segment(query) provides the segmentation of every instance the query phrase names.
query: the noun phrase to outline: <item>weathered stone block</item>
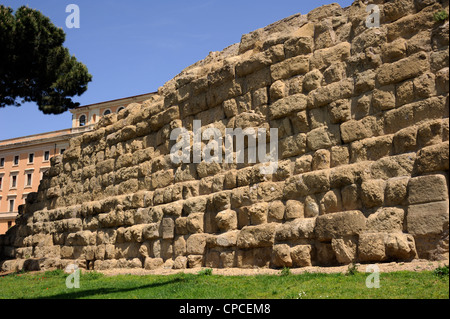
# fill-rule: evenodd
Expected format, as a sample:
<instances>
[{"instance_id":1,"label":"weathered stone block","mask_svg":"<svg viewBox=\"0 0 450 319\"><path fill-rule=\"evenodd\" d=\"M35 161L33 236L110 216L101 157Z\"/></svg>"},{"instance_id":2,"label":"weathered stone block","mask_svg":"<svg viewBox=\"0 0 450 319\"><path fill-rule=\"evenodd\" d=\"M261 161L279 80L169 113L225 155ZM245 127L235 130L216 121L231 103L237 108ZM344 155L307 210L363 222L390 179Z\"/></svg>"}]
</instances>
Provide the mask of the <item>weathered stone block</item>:
<instances>
[{"instance_id":1,"label":"weathered stone block","mask_svg":"<svg viewBox=\"0 0 450 319\"><path fill-rule=\"evenodd\" d=\"M449 214L448 201L442 201L436 202L422 204L412 205L408 207L406 218L408 233L417 236L438 235L443 233L448 226L449 220Z\"/></svg>"},{"instance_id":2,"label":"weathered stone block","mask_svg":"<svg viewBox=\"0 0 450 319\"><path fill-rule=\"evenodd\" d=\"M320 87L323 79L323 75L322 74L319 70L315 69L308 73L304 76L303 85L303 89L305 92L309 92L314 90Z\"/></svg>"},{"instance_id":3,"label":"weathered stone block","mask_svg":"<svg viewBox=\"0 0 450 319\"><path fill-rule=\"evenodd\" d=\"M188 264L188 258L184 256L179 256L174 260L173 269L186 269Z\"/></svg>"},{"instance_id":4,"label":"weathered stone block","mask_svg":"<svg viewBox=\"0 0 450 319\"><path fill-rule=\"evenodd\" d=\"M186 258L188 258L188 268L201 268L203 264L203 255L190 255Z\"/></svg>"},{"instance_id":5,"label":"weathered stone block","mask_svg":"<svg viewBox=\"0 0 450 319\"><path fill-rule=\"evenodd\" d=\"M311 69L317 69L322 70L330 65L334 62L341 61L345 61L351 54L351 44L347 42L342 42L330 48L326 48L314 51L310 64Z\"/></svg>"},{"instance_id":6,"label":"weathered stone block","mask_svg":"<svg viewBox=\"0 0 450 319\"><path fill-rule=\"evenodd\" d=\"M361 186L361 197L363 205L368 208L382 206L384 202L384 198L386 182L380 179L378 180L371 180L363 182Z\"/></svg>"},{"instance_id":7,"label":"weathered stone block","mask_svg":"<svg viewBox=\"0 0 450 319\"><path fill-rule=\"evenodd\" d=\"M319 150L317 150L314 154L312 161L312 170L315 171L315 170L328 169L330 168L330 151L323 149Z\"/></svg>"},{"instance_id":8,"label":"weathered stone block","mask_svg":"<svg viewBox=\"0 0 450 319\"><path fill-rule=\"evenodd\" d=\"M396 154L400 154L405 153L416 150L417 144L417 127L411 126L413 127L408 127L399 131L394 135L393 139L394 153Z\"/></svg>"},{"instance_id":9,"label":"weathered stone block","mask_svg":"<svg viewBox=\"0 0 450 319\"><path fill-rule=\"evenodd\" d=\"M326 127L319 127L307 133L307 137L306 137L308 149L312 150L325 149L331 147L333 144L330 138L329 131L330 130Z\"/></svg>"},{"instance_id":10,"label":"weathered stone block","mask_svg":"<svg viewBox=\"0 0 450 319\"><path fill-rule=\"evenodd\" d=\"M349 100L340 100L331 103L329 108L329 112L330 118L331 123L336 124L340 123L345 122L351 119L351 104Z\"/></svg>"},{"instance_id":11,"label":"weathered stone block","mask_svg":"<svg viewBox=\"0 0 450 319\"><path fill-rule=\"evenodd\" d=\"M395 86L393 85L389 85L373 91L372 100L372 104L375 109L375 110L380 111L388 110L393 108L396 106L395 93Z\"/></svg>"},{"instance_id":12,"label":"weathered stone block","mask_svg":"<svg viewBox=\"0 0 450 319\"><path fill-rule=\"evenodd\" d=\"M270 67L272 79L274 81L289 78L296 75L308 73L309 69L309 58L305 56L297 56L292 58L291 58L276 64L274 64Z\"/></svg>"},{"instance_id":13,"label":"weathered stone block","mask_svg":"<svg viewBox=\"0 0 450 319\"><path fill-rule=\"evenodd\" d=\"M146 225L142 230L142 235L144 239L149 240L156 239L160 237L160 223L154 223L152 224Z\"/></svg>"},{"instance_id":14,"label":"weathered stone block","mask_svg":"<svg viewBox=\"0 0 450 319\"><path fill-rule=\"evenodd\" d=\"M407 194L407 188L409 181L409 177L397 177L389 179L386 184L385 195L385 204L388 206L394 206L402 204L406 198Z\"/></svg>"},{"instance_id":15,"label":"weathered stone block","mask_svg":"<svg viewBox=\"0 0 450 319\"><path fill-rule=\"evenodd\" d=\"M147 270L153 270L158 269L163 267L164 261L163 259L159 258L146 258L144 264L144 268Z\"/></svg>"},{"instance_id":16,"label":"weathered stone block","mask_svg":"<svg viewBox=\"0 0 450 319\"><path fill-rule=\"evenodd\" d=\"M343 210L342 205L341 193L339 189L334 189L329 191L318 196L320 211L321 214L328 214L338 212Z\"/></svg>"},{"instance_id":17,"label":"weathered stone block","mask_svg":"<svg viewBox=\"0 0 450 319\"><path fill-rule=\"evenodd\" d=\"M312 100L312 107L314 108L323 106L331 103L338 100L350 98L353 94L354 88L354 83L353 79L345 79L338 82L335 82L326 86L318 88L310 93Z\"/></svg>"},{"instance_id":18,"label":"weathered stone block","mask_svg":"<svg viewBox=\"0 0 450 319\"><path fill-rule=\"evenodd\" d=\"M272 258L271 263L275 268L291 267L293 263L291 256L290 249L289 245L284 244L279 244L281 245L274 245L272 253Z\"/></svg>"},{"instance_id":19,"label":"weathered stone block","mask_svg":"<svg viewBox=\"0 0 450 319\"><path fill-rule=\"evenodd\" d=\"M232 210L226 210L221 212L220 212L216 215L215 220L217 225L221 230L226 231L237 229L238 224L236 211Z\"/></svg>"},{"instance_id":20,"label":"weathered stone block","mask_svg":"<svg viewBox=\"0 0 450 319\"><path fill-rule=\"evenodd\" d=\"M343 165L345 165L349 164L350 155L348 146L334 146L331 148L330 159L330 166L331 168Z\"/></svg>"},{"instance_id":21,"label":"weathered stone block","mask_svg":"<svg viewBox=\"0 0 450 319\"><path fill-rule=\"evenodd\" d=\"M351 120L341 124L340 128L341 130L341 136L344 143L350 143L354 141L372 137L374 136L378 136L380 131L380 125L377 120L374 116L368 116L359 121L355 120Z\"/></svg>"},{"instance_id":22,"label":"weathered stone block","mask_svg":"<svg viewBox=\"0 0 450 319\"><path fill-rule=\"evenodd\" d=\"M249 248L270 247L273 245L275 237L275 232L276 224L274 223L265 224L256 226L247 226L242 229L238 236L237 241L237 247L246 249Z\"/></svg>"},{"instance_id":23,"label":"weathered stone block","mask_svg":"<svg viewBox=\"0 0 450 319\"><path fill-rule=\"evenodd\" d=\"M385 207L378 210L373 214L368 217L366 223L367 228L367 232L375 233L378 232L385 232L389 233L394 232L402 232L404 227L403 225L405 216L404 210L400 208L390 207Z\"/></svg>"},{"instance_id":24,"label":"weathered stone block","mask_svg":"<svg viewBox=\"0 0 450 319\"><path fill-rule=\"evenodd\" d=\"M433 172L440 171L444 171L449 169L449 143L447 140L446 142L422 148L418 153L417 161L416 162L417 172L420 173Z\"/></svg>"},{"instance_id":25,"label":"weathered stone block","mask_svg":"<svg viewBox=\"0 0 450 319\"><path fill-rule=\"evenodd\" d=\"M293 264L294 267L308 267L312 266L311 259L311 253L312 249L311 245L298 245L291 248L291 257Z\"/></svg>"},{"instance_id":26,"label":"weathered stone block","mask_svg":"<svg viewBox=\"0 0 450 319\"><path fill-rule=\"evenodd\" d=\"M205 249L207 240L210 235L202 233L203 234L194 234L188 237L186 242L187 248L187 254L190 255L202 255L205 253Z\"/></svg>"},{"instance_id":27,"label":"weathered stone block","mask_svg":"<svg viewBox=\"0 0 450 319\"><path fill-rule=\"evenodd\" d=\"M287 223L277 225L275 232L275 238L277 242L294 241L300 239L310 239L314 238L315 218L298 218L291 221L285 222Z\"/></svg>"},{"instance_id":28,"label":"weathered stone block","mask_svg":"<svg viewBox=\"0 0 450 319\"><path fill-rule=\"evenodd\" d=\"M305 199L304 210L305 218L313 218L318 216L320 212L319 206L316 201L315 197L312 195L308 196L307 195Z\"/></svg>"},{"instance_id":29,"label":"weathered stone block","mask_svg":"<svg viewBox=\"0 0 450 319\"><path fill-rule=\"evenodd\" d=\"M387 258L385 246L385 242L387 235L386 233L363 233L365 234L360 234L359 238L358 251L358 257L361 262L380 262L386 260Z\"/></svg>"},{"instance_id":30,"label":"weathered stone block","mask_svg":"<svg viewBox=\"0 0 450 319\"><path fill-rule=\"evenodd\" d=\"M163 239L172 239L174 238L175 226L174 220L171 218L165 218L162 220L161 227L161 234Z\"/></svg>"},{"instance_id":31,"label":"weathered stone block","mask_svg":"<svg viewBox=\"0 0 450 319\"><path fill-rule=\"evenodd\" d=\"M294 174L300 174L308 172L310 172L312 168L312 161L313 157L310 155L305 155L296 159L294 167Z\"/></svg>"},{"instance_id":32,"label":"weathered stone block","mask_svg":"<svg viewBox=\"0 0 450 319\"><path fill-rule=\"evenodd\" d=\"M389 233L385 241L385 247L387 256L391 259L402 261L411 261L417 257L417 252L415 244L415 241L413 236L409 234L397 233Z\"/></svg>"},{"instance_id":33,"label":"weathered stone block","mask_svg":"<svg viewBox=\"0 0 450 319\"><path fill-rule=\"evenodd\" d=\"M279 222L283 220L285 213L285 206L282 201L278 200L275 201L271 202L270 201L268 208L268 215L267 219L269 223L274 222Z\"/></svg>"},{"instance_id":34,"label":"weathered stone block","mask_svg":"<svg viewBox=\"0 0 450 319\"><path fill-rule=\"evenodd\" d=\"M301 133L293 136L290 136L280 141L280 150L281 158L283 159L303 154L306 152L306 143L307 139L306 134Z\"/></svg>"},{"instance_id":35,"label":"weathered stone block","mask_svg":"<svg viewBox=\"0 0 450 319\"><path fill-rule=\"evenodd\" d=\"M357 239L354 237L348 237L344 238L332 239L331 244L337 260L341 264L349 264L353 262L357 259Z\"/></svg>"},{"instance_id":36,"label":"weathered stone block","mask_svg":"<svg viewBox=\"0 0 450 319\"><path fill-rule=\"evenodd\" d=\"M283 98L286 96L286 92L287 90L286 85L283 81L279 80L273 83L270 88L270 97L271 101L275 101Z\"/></svg>"},{"instance_id":37,"label":"weathered stone block","mask_svg":"<svg viewBox=\"0 0 450 319\"><path fill-rule=\"evenodd\" d=\"M313 37L305 36L298 36L292 38L288 40L284 43L285 54L287 59L294 57L298 55L306 55L310 53L312 53L314 46L314 42L312 38Z\"/></svg>"},{"instance_id":38,"label":"weathered stone block","mask_svg":"<svg viewBox=\"0 0 450 319\"><path fill-rule=\"evenodd\" d=\"M302 194L305 195L312 194L316 193L325 192L330 189L330 170L321 170L319 171L311 172L301 175L303 183L303 185L298 185L302 187L306 186L306 194Z\"/></svg>"},{"instance_id":39,"label":"weathered stone block","mask_svg":"<svg viewBox=\"0 0 450 319\"><path fill-rule=\"evenodd\" d=\"M408 204L418 204L430 202L440 201L444 201L448 199L447 181L445 175L426 175L412 178L409 180L408 191Z\"/></svg>"},{"instance_id":40,"label":"weathered stone block","mask_svg":"<svg viewBox=\"0 0 450 319\"><path fill-rule=\"evenodd\" d=\"M268 203L264 202L260 203L257 203L251 206L248 210L251 224L254 225L258 225L267 223L268 205Z\"/></svg>"},{"instance_id":41,"label":"weathered stone block","mask_svg":"<svg viewBox=\"0 0 450 319\"><path fill-rule=\"evenodd\" d=\"M365 230L366 226L366 219L363 214L359 211L345 211L347 212L342 212L318 216L316 220L315 230L315 234L318 239L322 241L325 241L346 236L356 235L361 233Z\"/></svg>"},{"instance_id":42,"label":"weathered stone block","mask_svg":"<svg viewBox=\"0 0 450 319\"><path fill-rule=\"evenodd\" d=\"M276 119L281 118L287 116L292 113L301 111L306 109L307 105L307 99L305 95L301 94L297 94L278 100L270 105L269 108L270 119Z\"/></svg>"},{"instance_id":43,"label":"weathered stone block","mask_svg":"<svg viewBox=\"0 0 450 319\"><path fill-rule=\"evenodd\" d=\"M428 55L424 52L419 52L409 57L390 64L384 64L376 70L377 76L377 81L382 85L386 85L400 82L417 76L429 69L429 62Z\"/></svg>"},{"instance_id":44,"label":"weathered stone block","mask_svg":"<svg viewBox=\"0 0 450 319\"><path fill-rule=\"evenodd\" d=\"M304 216L304 207L302 203L298 201L292 200L290 200L286 202L286 212L285 216L286 220L294 219L299 218L303 218Z\"/></svg>"},{"instance_id":45,"label":"weathered stone block","mask_svg":"<svg viewBox=\"0 0 450 319\"><path fill-rule=\"evenodd\" d=\"M204 213L193 213L188 216L186 220L186 226L189 232L192 233L202 233L204 230Z\"/></svg>"}]
</instances>

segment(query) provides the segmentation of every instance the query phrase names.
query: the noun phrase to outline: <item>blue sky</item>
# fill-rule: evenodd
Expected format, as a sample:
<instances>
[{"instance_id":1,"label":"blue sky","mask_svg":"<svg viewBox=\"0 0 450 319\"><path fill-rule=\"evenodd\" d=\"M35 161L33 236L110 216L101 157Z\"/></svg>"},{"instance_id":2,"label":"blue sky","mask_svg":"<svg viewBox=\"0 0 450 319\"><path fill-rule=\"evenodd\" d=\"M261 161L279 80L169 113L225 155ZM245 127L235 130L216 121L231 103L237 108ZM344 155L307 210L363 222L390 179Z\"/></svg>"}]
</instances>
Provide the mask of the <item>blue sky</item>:
<instances>
[{"instance_id":1,"label":"blue sky","mask_svg":"<svg viewBox=\"0 0 450 319\"><path fill-rule=\"evenodd\" d=\"M193 0L189 1L173 0L159 1L137 0L68 0L4 0L0 3L15 9L23 5L39 10L51 19L54 24L63 28L66 34L65 45L76 58L86 65L93 77L88 89L83 95L73 99L84 105L146 93L153 92L188 66L204 58L212 51L220 51L229 46L240 41L242 35L299 12L304 14L322 5L337 2L343 7L351 6L352 0L329 1L323 0L308 1L294 0L231 0L227 1L211 0ZM27 103L18 108L13 106L0 109L0 140L57 130L71 127L71 112L58 115L45 115L39 111L35 103ZM80 29L68 29L65 24L66 18L71 13L66 13L66 6L72 3L77 4L80 9Z\"/></svg>"}]
</instances>

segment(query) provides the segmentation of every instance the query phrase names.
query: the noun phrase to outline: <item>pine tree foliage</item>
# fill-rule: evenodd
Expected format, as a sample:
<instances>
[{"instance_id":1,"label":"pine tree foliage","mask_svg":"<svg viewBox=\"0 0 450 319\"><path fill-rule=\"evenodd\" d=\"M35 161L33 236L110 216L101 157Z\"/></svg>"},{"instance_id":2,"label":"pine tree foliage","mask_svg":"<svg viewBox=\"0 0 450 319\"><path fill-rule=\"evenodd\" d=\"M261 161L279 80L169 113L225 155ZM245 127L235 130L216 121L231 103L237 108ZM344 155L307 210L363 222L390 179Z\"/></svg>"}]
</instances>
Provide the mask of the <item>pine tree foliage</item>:
<instances>
[{"instance_id":1,"label":"pine tree foliage","mask_svg":"<svg viewBox=\"0 0 450 319\"><path fill-rule=\"evenodd\" d=\"M92 79L86 66L78 61L75 57L70 55L69 50L63 46L65 39L65 34L63 30L57 27L39 11L22 6L14 14L11 8L0 5L0 108L10 105L20 106L23 102L36 102L40 110L46 114L59 114L80 105L72 101L72 97L81 95L87 90L88 84Z\"/></svg>"}]
</instances>

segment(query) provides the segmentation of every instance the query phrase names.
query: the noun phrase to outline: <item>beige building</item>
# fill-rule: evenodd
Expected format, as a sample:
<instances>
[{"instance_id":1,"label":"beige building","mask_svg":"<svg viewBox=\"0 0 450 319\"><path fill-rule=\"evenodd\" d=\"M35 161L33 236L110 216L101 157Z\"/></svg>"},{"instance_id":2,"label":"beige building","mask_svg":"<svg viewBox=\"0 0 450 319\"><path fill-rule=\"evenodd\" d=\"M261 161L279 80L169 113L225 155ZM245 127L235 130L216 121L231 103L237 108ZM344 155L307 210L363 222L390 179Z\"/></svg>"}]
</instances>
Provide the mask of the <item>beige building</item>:
<instances>
[{"instance_id":1,"label":"beige building","mask_svg":"<svg viewBox=\"0 0 450 319\"><path fill-rule=\"evenodd\" d=\"M140 103L150 98L155 93L151 93L84 106L71 110L72 116L72 127L64 130L50 132L0 141L0 234L4 234L15 222L20 206L24 203L28 194L37 191L44 172L50 168L50 158L63 153L68 148L70 138L87 131L91 130L101 117L113 113L119 112L131 103Z\"/></svg>"}]
</instances>

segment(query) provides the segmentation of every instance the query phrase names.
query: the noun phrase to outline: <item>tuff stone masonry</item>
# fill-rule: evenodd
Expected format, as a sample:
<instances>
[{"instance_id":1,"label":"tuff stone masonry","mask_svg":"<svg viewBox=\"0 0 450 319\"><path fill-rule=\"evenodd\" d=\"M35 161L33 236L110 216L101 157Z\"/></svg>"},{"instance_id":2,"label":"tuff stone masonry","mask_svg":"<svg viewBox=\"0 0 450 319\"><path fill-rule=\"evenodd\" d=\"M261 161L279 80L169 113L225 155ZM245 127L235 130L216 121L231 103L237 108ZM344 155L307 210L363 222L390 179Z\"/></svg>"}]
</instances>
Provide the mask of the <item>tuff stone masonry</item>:
<instances>
[{"instance_id":1,"label":"tuff stone masonry","mask_svg":"<svg viewBox=\"0 0 450 319\"><path fill-rule=\"evenodd\" d=\"M434 20L436 12L448 10L448 1L416 0L374 1L380 8L380 27L368 28L366 6L361 0L346 9L334 4L318 8L306 15L295 15L243 36L241 41L189 67L158 90L158 94L142 104L130 104L124 112L103 117L94 130L72 139L64 155L55 157L37 192L29 195L15 226L1 239L2 270L47 269L75 263L90 269L133 268L155 269L160 267L177 269L201 267L225 268L330 266L339 264L410 261L416 258L435 260L448 259L449 229L448 189L449 151L449 22ZM192 130L193 119L201 120L204 128L279 128L279 167L274 175L261 175L258 164L173 164L168 155L173 144L169 137L173 128L182 127Z\"/></svg>"}]
</instances>

